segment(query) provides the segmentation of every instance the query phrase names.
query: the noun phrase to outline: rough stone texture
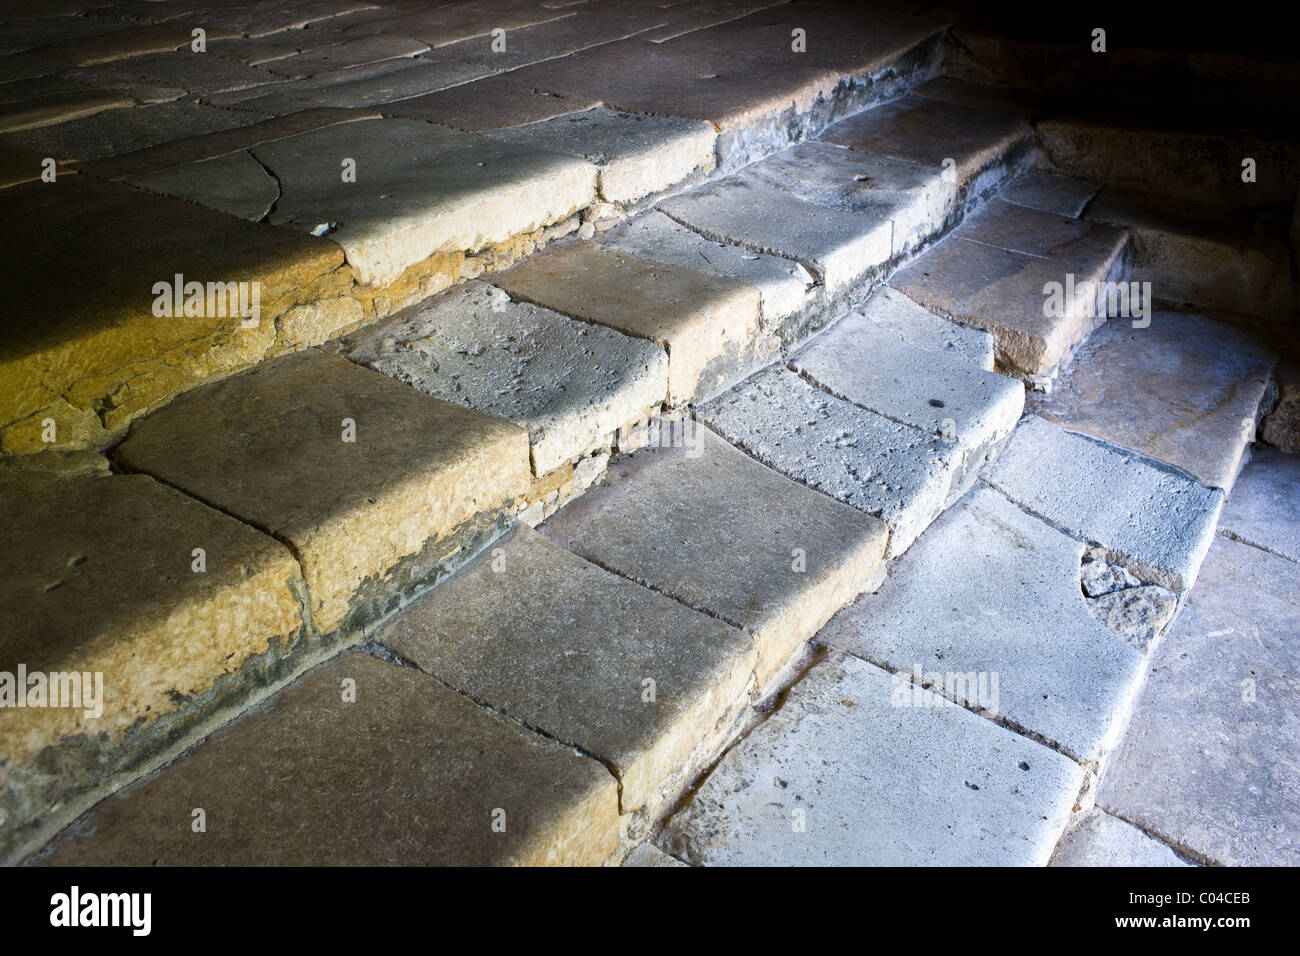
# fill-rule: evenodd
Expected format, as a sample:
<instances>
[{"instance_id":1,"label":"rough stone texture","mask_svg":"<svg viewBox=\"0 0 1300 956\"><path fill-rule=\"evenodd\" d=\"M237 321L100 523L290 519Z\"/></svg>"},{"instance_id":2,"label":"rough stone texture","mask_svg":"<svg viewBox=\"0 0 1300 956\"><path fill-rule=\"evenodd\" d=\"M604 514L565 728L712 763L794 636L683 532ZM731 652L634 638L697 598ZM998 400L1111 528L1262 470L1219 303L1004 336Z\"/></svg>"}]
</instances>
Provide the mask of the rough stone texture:
<instances>
[{"instance_id":1,"label":"rough stone texture","mask_svg":"<svg viewBox=\"0 0 1300 956\"><path fill-rule=\"evenodd\" d=\"M1188 590L1211 543L1224 496L1220 489L1203 487L1186 474L1142 456L1066 430L1034 415L1025 417L1003 453L984 477L1024 508L1080 539L1100 545L1111 559L1129 567L1142 578L1179 592Z\"/></svg>"},{"instance_id":2,"label":"rough stone texture","mask_svg":"<svg viewBox=\"0 0 1300 956\"><path fill-rule=\"evenodd\" d=\"M598 108L524 126L485 134L485 139L579 155L599 168L598 190L602 199L614 203L631 203L674 186L695 173L706 174L715 166L714 145L716 134L707 123L670 117L635 115Z\"/></svg>"},{"instance_id":3,"label":"rough stone texture","mask_svg":"<svg viewBox=\"0 0 1300 956\"><path fill-rule=\"evenodd\" d=\"M952 159L959 205L971 204L990 192L1022 166L1031 148L1031 133L1025 121L1011 112L958 105L911 94L848 118L827 129L821 136L825 141L873 155L909 161L937 171L945 169L944 159Z\"/></svg>"},{"instance_id":4,"label":"rough stone texture","mask_svg":"<svg viewBox=\"0 0 1300 956\"><path fill-rule=\"evenodd\" d=\"M0 133L9 133L49 126L90 116L106 111L133 106L133 99L121 93L92 91L88 90L23 100L0 107Z\"/></svg>"},{"instance_id":5,"label":"rough stone texture","mask_svg":"<svg viewBox=\"0 0 1300 956\"><path fill-rule=\"evenodd\" d=\"M770 360L778 348L776 339L760 331L758 290L744 283L625 254L589 243L571 243L546 250L493 277L492 283L507 290L512 296L582 320L612 327L623 333L648 339L667 351L669 404L680 405L718 393L739 375Z\"/></svg>"},{"instance_id":6,"label":"rough stone texture","mask_svg":"<svg viewBox=\"0 0 1300 956\"><path fill-rule=\"evenodd\" d=\"M953 488L963 490L973 482L984 459L1002 445L1015 427L1024 406L1024 387L1017 381L973 365L966 356L915 345L863 315L850 314L790 358L790 366L825 390L860 407L956 443L959 454Z\"/></svg>"},{"instance_id":7,"label":"rough stone texture","mask_svg":"<svg viewBox=\"0 0 1300 956\"><path fill-rule=\"evenodd\" d=\"M726 726L744 700L755 663L755 643L748 635L558 548L527 527L519 527L510 539L406 610L376 635L376 640L425 671L501 713L595 757L612 769L621 783L620 808L625 815L640 810L662 784L674 775L690 777L692 752L716 725ZM646 680L653 680L653 700L647 700Z\"/></svg>"},{"instance_id":8,"label":"rough stone texture","mask_svg":"<svg viewBox=\"0 0 1300 956\"><path fill-rule=\"evenodd\" d=\"M986 330L958 324L931 313L897 290L886 287L877 291L859 312L876 327L890 332L900 340L912 346L938 352L961 360L964 365L992 371L994 367L994 337Z\"/></svg>"},{"instance_id":9,"label":"rough stone texture","mask_svg":"<svg viewBox=\"0 0 1300 956\"><path fill-rule=\"evenodd\" d=\"M151 53L167 52L191 44L192 38L191 31L196 24L177 24L170 23L134 26L99 35L80 38L45 46L35 51L37 55L59 60L78 66L86 66ZM210 27L203 23L208 39L217 39L236 35L214 25Z\"/></svg>"},{"instance_id":10,"label":"rough stone texture","mask_svg":"<svg viewBox=\"0 0 1300 956\"><path fill-rule=\"evenodd\" d=\"M1172 619L1177 609L1177 595L1171 590L1155 585L1139 585L1128 588L1115 590L1087 599L1088 608L1099 621L1140 651L1145 651Z\"/></svg>"},{"instance_id":11,"label":"rough stone texture","mask_svg":"<svg viewBox=\"0 0 1300 956\"><path fill-rule=\"evenodd\" d=\"M343 624L355 593L364 587L380 587L399 561L447 538L480 513L490 513L525 490L529 478L526 433L516 426L424 395L412 388L340 358L311 350L263 364L254 370L190 392L135 425L113 457L127 469L148 472L290 543L299 558L311 596L312 624L325 635ZM345 419L355 422L355 441L343 441Z\"/></svg>"},{"instance_id":12,"label":"rough stone texture","mask_svg":"<svg viewBox=\"0 0 1300 956\"><path fill-rule=\"evenodd\" d=\"M866 594L819 633L818 641L911 676L919 668L927 686L941 682L946 695L1004 718L1045 739L1079 761L1094 760L1114 746L1144 672L1146 658L1093 619L1080 592L1078 571L1083 545L1024 512L993 491L981 487L936 521L923 540L891 568L891 576L876 594Z\"/></svg>"},{"instance_id":13,"label":"rough stone texture","mask_svg":"<svg viewBox=\"0 0 1300 956\"><path fill-rule=\"evenodd\" d=\"M170 198L80 176L62 178L54 185L36 182L0 191L0 212L12 222L41 222L0 261L0 279L9 289L40 289L40 300L12 295L0 311L5 343L0 349L0 446L7 452L43 449L41 422L48 416L57 422L59 448L104 446L134 418L185 388L255 363L276 347L276 319L295 304L342 291L334 274L343 264L343 256L332 243L246 222ZM178 272L187 281L259 283L262 316L256 328L243 328L240 316L154 316L155 282L173 283Z\"/></svg>"},{"instance_id":14,"label":"rough stone texture","mask_svg":"<svg viewBox=\"0 0 1300 956\"><path fill-rule=\"evenodd\" d=\"M808 203L741 173L662 201L658 208L674 219L708 238L797 261L815 273L832 293L840 292L887 264L891 254L891 220L884 216L866 216Z\"/></svg>"},{"instance_id":15,"label":"rough stone texture","mask_svg":"<svg viewBox=\"0 0 1300 956\"><path fill-rule=\"evenodd\" d=\"M621 865L625 867L686 867L686 864L666 854L650 843L644 843L637 846L625 859Z\"/></svg>"},{"instance_id":16,"label":"rough stone texture","mask_svg":"<svg viewBox=\"0 0 1300 956\"><path fill-rule=\"evenodd\" d=\"M1250 462L1245 466L1226 503L1220 522L1220 531L1235 539L1300 563L1300 457L1283 453L1269 448L1256 446L1252 451Z\"/></svg>"},{"instance_id":17,"label":"rough stone texture","mask_svg":"<svg viewBox=\"0 0 1300 956\"><path fill-rule=\"evenodd\" d=\"M778 328L781 322L815 305L817 289L813 275L796 262L708 239L674 221L657 210L651 210L598 235L600 243L637 257L733 279L758 288L761 298L763 324L766 329Z\"/></svg>"},{"instance_id":18,"label":"rough stone texture","mask_svg":"<svg viewBox=\"0 0 1300 956\"><path fill-rule=\"evenodd\" d=\"M1023 172L1002 188L998 195L1003 201L1068 218L1079 218L1100 189L1098 184L1046 170L1035 169Z\"/></svg>"},{"instance_id":19,"label":"rough stone texture","mask_svg":"<svg viewBox=\"0 0 1300 956\"><path fill-rule=\"evenodd\" d=\"M728 445L690 419L670 447L644 450L612 465L604 487L591 490L541 527L546 536L581 556L737 626L753 635L758 645L757 682L760 689L825 622L865 586L881 563L887 529L878 521L796 485Z\"/></svg>"},{"instance_id":20,"label":"rough stone texture","mask_svg":"<svg viewBox=\"0 0 1300 956\"><path fill-rule=\"evenodd\" d=\"M1123 820L1095 808L1088 813L1061 839L1048 865L1058 867L1183 867L1189 865L1169 848Z\"/></svg>"},{"instance_id":21,"label":"rough stone texture","mask_svg":"<svg viewBox=\"0 0 1300 956\"><path fill-rule=\"evenodd\" d=\"M1067 820L1083 777L1079 767L1063 756L931 694L853 657L834 655L814 667L795 687L781 708L723 758L685 809L672 818L657 842L674 855L698 865L1045 865ZM892 706L900 698L912 706Z\"/></svg>"},{"instance_id":22,"label":"rough stone texture","mask_svg":"<svg viewBox=\"0 0 1300 956\"><path fill-rule=\"evenodd\" d=\"M1149 327L1136 329L1128 320L1110 320L1080 348L1070 368L1060 376L1049 396L1035 397L1030 406L1038 415L1072 429L1178 466L1208 484L1230 490L1254 434L1275 359L1273 353L1249 331L1192 313L1152 312Z\"/></svg>"},{"instance_id":23,"label":"rough stone texture","mask_svg":"<svg viewBox=\"0 0 1300 956\"><path fill-rule=\"evenodd\" d=\"M515 422L528 430L534 474L542 475L608 441L616 429L648 417L667 395L668 356L656 345L592 323L579 322L535 305L512 302L504 291L474 280L348 337L342 344L342 353L352 360L403 381L432 396Z\"/></svg>"},{"instance_id":24,"label":"rough stone texture","mask_svg":"<svg viewBox=\"0 0 1300 956\"><path fill-rule=\"evenodd\" d=\"M166 170L127 180L128 184L162 194L184 199L254 222L263 221L280 196L279 185L260 163L247 152L237 152L224 156Z\"/></svg>"},{"instance_id":25,"label":"rough stone texture","mask_svg":"<svg viewBox=\"0 0 1300 956\"><path fill-rule=\"evenodd\" d=\"M308 232L329 223L329 237L340 244L364 281L382 286L396 280L407 267L439 252L474 250L565 218L587 204L594 194L595 168L581 159L543 150L497 144L425 124L395 120L376 120L332 126L252 148L253 155L279 179L282 194L269 220ZM357 169L356 183L341 182L341 161L354 158Z\"/></svg>"},{"instance_id":26,"label":"rough stone texture","mask_svg":"<svg viewBox=\"0 0 1300 956\"><path fill-rule=\"evenodd\" d=\"M1277 405L1264 419L1259 436L1266 442L1291 454L1300 454L1300 380L1278 377L1279 398Z\"/></svg>"},{"instance_id":27,"label":"rough stone texture","mask_svg":"<svg viewBox=\"0 0 1300 956\"><path fill-rule=\"evenodd\" d=\"M1103 775L1097 799L1099 805L1197 858L1222 865L1295 865L1300 859L1300 779L1294 758L1294 743L1300 733L1300 695L1295 638L1300 626L1295 596L1300 590L1300 573L1294 563L1220 536L1208 555L1196 587L1172 632L1155 656L1151 675L1138 701L1126 737Z\"/></svg>"},{"instance_id":28,"label":"rough stone texture","mask_svg":"<svg viewBox=\"0 0 1300 956\"><path fill-rule=\"evenodd\" d=\"M761 372L697 411L699 418L734 444L788 477L884 520L890 526L889 557L900 555L943 509L951 491L957 450L939 438L863 409L812 386L799 375L782 367Z\"/></svg>"},{"instance_id":29,"label":"rough stone texture","mask_svg":"<svg viewBox=\"0 0 1300 956\"><path fill-rule=\"evenodd\" d=\"M613 777L597 762L499 719L415 670L393 666L361 654L348 654L316 669L264 706L215 736L176 763L105 802L61 835L37 861L56 866L113 865L599 865L617 848L617 791ZM193 808L205 809L206 833L191 832ZM356 702L342 701L345 680L355 681ZM504 811L505 832L492 828Z\"/></svg>"}]
</instances>

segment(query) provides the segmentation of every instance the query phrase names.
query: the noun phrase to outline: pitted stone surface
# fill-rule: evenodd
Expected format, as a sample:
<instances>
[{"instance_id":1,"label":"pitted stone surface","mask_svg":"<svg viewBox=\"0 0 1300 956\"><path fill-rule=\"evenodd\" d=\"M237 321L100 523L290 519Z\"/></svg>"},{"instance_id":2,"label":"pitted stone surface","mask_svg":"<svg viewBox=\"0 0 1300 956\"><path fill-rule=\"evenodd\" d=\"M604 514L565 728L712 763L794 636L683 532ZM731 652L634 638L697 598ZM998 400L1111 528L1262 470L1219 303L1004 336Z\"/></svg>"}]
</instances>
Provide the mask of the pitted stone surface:
<instances>
[{"instance_id":1,"label":"pitted stone surface","mask_svg":"<svg viewBox=\"0 0 1300 956\"><path fill-rule=\"evenodd\" d=\"M646 449L612 464L604 486L590 490L542 526L545 536L583 557L747 630L758 642L758 683L761 688L818 628L868 583L882 559L887 529L880 522L796 485L731 447L707 429L688 419L668 447Z\"/></svg>"},{"instance_id":2,"label":"pitted stone surface","mask_svg":"<svg viewBox=\"0 0 1300 956\"><path fill-rule=\"evenodd\" d=\"M481 513L490 513L524 491L529 480L527 434L517 426L424 395L406 385L337 357L310 350L263 364L249 372L191 391L137 424L113 456L125 468L147 472L290 543L300 559L311 596L313 625L324 635L342 625L355 592L382 580L398 562L447 537ZM354 440L344 440L350 421L355 429Z\"/></svg>"},{"instance_id":3,"label":"pitted stone surface","mask_svg":"<svg viewBox=\"0 0 1300 956\"><path fill-rule=\"evenodd\" d=\"M657 787L684 768L701 739L743 703L755 663L754 642L747 634L577 557L521 525L511 538L418 601L378 632L374 639L426 672L504 714L595 757L614 769L621 783L621 812L640 810Z\"/></svg>"},{"instance_id":4,"label":"pitted stone surface","mask_svg":"<svg viewBox=\"0 0 1300 956\"><path fill-rule=\"evenodd\" d=\"M265 705L214 736L180 760L102 804L59 837L37 860L48 865L599 865L616 849L619 836L615 779L599 763L497 717L417 671L388 664L362 654L347 654L317 668ZM205 809L206 833L191 832L193 808ZM343 682L354 681L355 701L344 701ZM505 828L493 829L504 814ZM314 779L328 784L303 786Z\"/></svg>"},{"instance_id":5,"label":"pitted stone surface","mask_svg":"<svg viewBox=\"0 0 1300 956\"><path fill-rule=\"evenodd\" d=\"M647 417L667 397L667 355L654 344L599 325L576 321L538 306L512 302L504 291L474 280L349 336L340 346L346 357L411 385L432 396L508 420L528 429L534 473L542 476L605 441L619 428Z\"/></svg>"},{"instance_id":6,"label":"pitted stone surface","mask_svg":"<svg viewBox=\"0 0 1300 956\"><path fill-rule=\"evenodd\" d=\"M1221 865L1295 865L1300 859L1300 775L1294 758L1294 742L1300 734L1300 686L1295 635L1300 632L1300 615L1295 598L1300 589L1297 564L1221 536L1215 540L1182 615L1154 657L1151 675L1137 703L1125 738L1102 776L1096 804L1196 857Z\"/></svg>"},{"instance_id":7,"label":"pitted stone surface","mask_svg":"<svg viewBox=\"0 0 1300 956\"><path fill-rule=\"evenodd\" d=\"M1252 448L1250 461L1242 471L1225 505L1220 523L1220 533L1300 563L1300 456L1257 445Z\"/></svg>"},{"instance_id":8,"label":"pitted stone surface","mask_svg":"<svg viewBox=\"0 0 1300 956\"><path fill-rule=\"evenodd\" d=\"M1189 865L1165 845L1152 838L1136 827L1104 811L1093 808L1062 839L1052 856L1049 866L1066 867L1183 867Z\"/></svg>"},{"instance_id":9,"label":"pitted stone surface","mask_svg":"<svg viewBox=\"0 0 1300 956\"><path fill-rule=\"evenodd\" d=\"M792 690L782 707L723 758L688 805L670 820L657 843L676 856L698 865L1044 865L1066 823L1082 780L1082 770L1068 758L903 681L874 666L846 655L834 655L813 667Z\"/></svg>"},{"instance_id":10,"label":"pitted stone surface","mask_svg":"<svg viewBox=\"0 0 1300 956\"><path fill-rule=\"evenodd\" d=\"M900 340L910 345L960 358L964 365L992 371L994 367L994 338L987 330L959 324L935 315L895 289L884 287L876 292L861 310L861 314L878 328L889 331Z\"/></svg>"},{"instance_id":11,"label":"pitted stone surface","mask_svg":"<svg viewBox=\"0 0 1300 956\"><path fill-rule=\"evenodd\" d=\"M1031 405L1036 414L1069 428L1180 467L1210 485L1231 489L1254 435L1276 356L1249 331L1192 313L1152 312L1149 327L1136 329L1130 320L1110 320L1082 346L1068 370L1059 378L1050 395L1034 398Z\"/></svg>"},{"instance_id":12,"label":"pitted stone surface","mask_svg":"<svg viewBox=\"0 0 1300 956\"><path fill-rule=\"evenodd\" d=\"M1179 592L1189 590L1211 543L1224 496L1220 489L1205 487L1183 472L1129 451L1068 431L1037 416L1025 417L1003 453L985 476L988 482L1024 508L1080 539L1102 546L1113 559L1134 569L1140 577Z\"/></svg>"},{"instance_id":13,"label":"pitted stone surface","mask_svg":"<svg viewBox=\"0 0 1300 956\"><path fill-rule=\"evenodd\" d=\"M876 594L865 594L820 633L816 640L908 675L919 669L927 686L942 681L945 691L963 704L980 707L1050 741L1079 761L1094 760L1114 746L1145 670L1145 657L1093 619L1080 592L1078 571L1082 545L987 489L978 489L938 520L920 542L891 569L891 576Z\"/></svg>"},{"instance_id":14,"label":"pitted stone surface","mask_svg":"<svg viewBox=\"0 0 1300 956\"><path fill-rule=\"evenodd\" d=\"M518 298L582 320L605 325L627 334L648 339L667 351L669 403L675 406L716 394L740 375L771 360L778 349L777 339L760 329L758 289L743 283L631 255L590 243L568 243L531 256L504 273L494 274L492 282Z\"/></svg>"},{"instance_id":15,"label":"pitted stone surface","mask_svg":"<svg viewBox=\"0 0 1300 956\"><path fill-rule=\"evenodd\" d=\"M1099 185L1084 180L1045 170L1028 170L1015 178L1000 191L999 198L1007 202L1065 217L1078 218L1100 190Z\"/></svg>"},{"instance_id":16,"label":"pitted stone surface","mask_svg":"<svg viewBox=\"0 0 1300 956\"><path fill-rule=\"evenodd\" d=\"M488 143L482 139L420 123L396 120L376 120L338 125L254 147L251 153L279 179L282 191L270 221L310 233L323 223L333 226L328 236L341 245L364 281L381 285L394 281L408 267L438 252L473 250L564 218L586 205L594 195L596 171L592 165L576 157L532 148ZM341 182L340 164L345 157L356 160L356 183Z\"/></svg>"},{"instance_id":17,"label":"pitted stone surface","mask_svg":"<svg viewBox=\"0 0 1300 956\"><path fill-rule=\"evenodd\" d=\"M884 520L891 528L888 557L899 556L942 510L951 492L958 451L937 437L863 409L812 386L796 373L780 366L757 374L698 410L699 418L738 447L790 478Z\"/></svg>"},{"instance_id":18,"label":"pitted stone surface","mask_svg":"<svg viewBox=\"0 0 1300 956\"><path fill-rule=\"evenodd\" d=\"M279 185L260 163L247 152L235 152L227 155L126 180L128 184L158 193L188 200L254 222L264 219L280 195Z\"/></svg>"},{"instance_id":19,"label":"pitted stone surface","mask_svg":"<svg viewBox=\"0 0 1300 956\"><path fill-rule=\"evenodd\" d=\"M891 221L886 215L863 215L809 203L741 173L662 201L657 208L707 238L798 261L816 273L831 293L839 292L887 264L891 254Z\"/></svg>"}]
</instances>

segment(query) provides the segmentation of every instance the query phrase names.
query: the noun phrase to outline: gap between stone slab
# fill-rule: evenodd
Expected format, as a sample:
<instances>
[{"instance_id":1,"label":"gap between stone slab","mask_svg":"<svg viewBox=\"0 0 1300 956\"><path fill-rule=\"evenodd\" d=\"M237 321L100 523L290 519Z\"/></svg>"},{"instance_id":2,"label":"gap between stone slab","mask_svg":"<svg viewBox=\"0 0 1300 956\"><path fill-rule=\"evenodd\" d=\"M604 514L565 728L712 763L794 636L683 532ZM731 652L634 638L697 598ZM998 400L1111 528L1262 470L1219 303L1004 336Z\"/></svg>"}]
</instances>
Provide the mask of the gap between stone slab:
<instances>
[{"instance_id":1,"label":"gap between stone slab","mask_svg":"<svg viewBox=\"0 0 1300 956\"><path fill-rule=\"evenodd\" d=\"M1164 845L1179 858L1195 866L1208 867L1220 867L1222 864L1196 851L1182 843L1157 831L1153 830L1126 816L1121 811L1096 804L1097 809L1135 828L1151 839Z\"/></svg>"},{"instance_id":2,"label":"gap between stone slab","mask_svg":"<svg viewBox=\"0 0 1300 956\"><path fill-rule=\"evenodd\" d=\"M805 269L814 278L816 287L825 287L824 275L813 261L789 256L770 248L764 248L753 243L737 242L720 233L711 233L695 227L664 209L655 207L663 214L675 223L709 241L742 249L760 255L766 255L796 263Z\"/></svg>"},{"instance_id":3,"label":"gap between stone slab","mask_svg":"<svg viewBox=\"0 0 1300 956\"><path fill-rule=\"evenodd\" d=\"M934 437L939 433L931 433L914 424L893 416L884 411L861 404L827 386L809 372L795 367L792 363L787 361L785 366L788 371L798 375L816 389L840 401L919 433L927 437ZM831 328L845 317L827 326L825 331Z\"/></svg>"},{"instance_id":4,"label":"gap between stone slab","mask_svg":"<svg viewBox=\"0 0 1300 956\"><path fill-rule=\"evenodd\" d=\"M1227 528L1220 527L1216 529L1216 533L1230 540L1261 551L1270 555L1287 561L1293 564L1298 563L1295 559L1242 536Z\"/></svg>"},{"instance_id":5,"label":"gap between stone slab","mask_svg":"<svg viewBox=\"0 0 1300 956\"><path fill-rule=\"evenodd\" d=\"M270 218L283 195L283 185L278 175L268 166L250 148L242 151L252 158L275 182L277 187L277 195L268 207L266 213L256 222L261 223L268 223Z\"/></svg>"}]
</instances>

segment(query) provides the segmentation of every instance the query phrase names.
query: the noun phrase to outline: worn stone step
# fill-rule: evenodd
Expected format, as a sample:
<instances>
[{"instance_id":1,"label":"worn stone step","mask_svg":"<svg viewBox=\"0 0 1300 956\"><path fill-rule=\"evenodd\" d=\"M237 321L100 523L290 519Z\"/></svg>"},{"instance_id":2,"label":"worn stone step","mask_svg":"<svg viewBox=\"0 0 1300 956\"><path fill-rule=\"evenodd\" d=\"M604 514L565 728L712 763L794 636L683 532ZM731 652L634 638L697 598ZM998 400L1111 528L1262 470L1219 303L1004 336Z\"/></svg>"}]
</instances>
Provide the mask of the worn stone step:
<instances>
[{"instance_id":1,"label":"worn stone step","mask_svg":"<svg viewBox=\"0 0 1300 956\"><path fill-rule=\"evenodd\" d=\"M782 707L727 754L655 842L667 852L696 865L1045 865L1067 820L1083 779L1082 768L1067 758L861 660L832 653L792 688Z\"/></svg>"},{"instance_id":2,"label":"worn stone step","mask_svg":"<svg viewBox=\"0 0 1300 956\"><path fill-rule=\"evenodd\" d=\"M1190 865L1164 844L1123 820L1094 807L1084 815L1061 840L1054 852L1049 865L1056 867L1184 867Z\"/></svg>"},{"instance_id":3,"label":"worn stone step","mask_svg":"<svg viewBox=\"0 0 1300 956\"><path fill-rule=\"evenodd\" d=\"M603 485L587 492L539 528L547 537L584 558L745 630L757 643L757 687L761 692L792 656L832 614L879 576L887 532L883 523L797 485L741 453L690 418L662 438L659 447L648 448L613 463Z\"/></svg>"},{"instance_id":4,"label":"worn stone step","mask_svg":"<svg viewBox=\"0 0 1300 956\"><path fill-rule=\"evenodd\" d=\"M1106 283L1118 282L1124 271L1128 237L1123 230L1059 216L996 199L966 218L944 241L896 272L889 285L935 312L994 332L999 368L1033 383L1048 383L1059 362L1095 328L1104 322L1110 305Z\"/></svg>"},{"instance_id":5,"label":"worn stone step","mask_svg":"<svg viewBox=\"0 0 1300 956\"><path fill-rule=\"evenodd\" d=\"M655 344L593 323L581 322L531 304L513 302L503 290L473 280L346 337L338 344L345 357L409 384L434 397L514 422L529 432L533 474L540 477L589 452L609 448L618 429L646 420L660 408L668 393L668 356Z\"/></svg>"},{"instance_id":6,"label":"worn stone step","mask_svg":"<svg viewBox=\"0 0 1300 956\"><path fill-rule=\"evenodd\" d=\"M128 470L146 472L287 542L299 559L310 597L311 624L319 634L345 633L379 618L489 529L507 506L527 492L530 478L527 433L517 425L424 395L412 387L338 357L309 349L190 392L137 423L113 459Z\"/></svg>"},{"instance_id":7,"label":"worn stone step","mask_svg":"<svg viewBox=\"0 0 1300 956\"><path fill-rule=\"evenodd\" d=\"M1082 346L1049 395L1033 395L1029 404L1036 414L1067 427L1182 468L1207 484L1230 490L1264 413L1275 356L1262 333L1192 313L1155 311L1145 318L1148 324L1116 318L1098 330Z\"/></svg>"},{"instance_id":8,"label":"worn stone step","mask_svg":"<svg viewBox=\"0 0 1300 956\"><path fill-rule=\"evenodd\" d=\"M591 243L571 242L540 252L491 279L513 297L585 321L599 324L654 342L668 354L668 404L679 406L714 395L740 377L774 358L779 342L761 329L759 292L749 284L626 254Z\"/></svg>"},{"instance_id":9,"label":"worn stone step","mask_svg":"<svg viewBox=\"0 0 1300 956\"><path fill-rule=\"evenodd\" d=\"M1294 503L1300 499L1300 457L1263 446L1254 446L1251 451L1251 460L1243 469L1224 507L1219 526L1220 534L1293 561L1300 562L1300 521L1295 512Z\"/></svg>"},{"instance_id":10,"label":"worn stone step","mask_svg":"<svg viewBox=\"0 0 1300 956\"><path fill-rule=\"evenodd\" d=\"M697 410L698 418L753 457L786 476L882 520L890 529L887 557L901 555L948 503L961 457L959 448L941 437L862 408L814 386L797 373L779 366L760 372Z\"/></svg>"},{"instance_id":11,"label":"worn stone step","mask_svg":"<svg viewBox=\"0 0 1300 956\"><path fill-rule=\"evenodd\" d=\"M128 773L190 728L256 687L299 639L304 619L301 570L290 549L268 536L143 475L108 475L104 459L92 471L73 461L45 462L51 452L0 465L0 506L8 545L0 551L0 611L7 622L0 643L0 859L9 860L68 820L65 815L117 774Z\"/></svg>"},{"instance_id":12,"label":"worn stone step","mask_svg":"<svg viewBox=\"0 0 1300 956\"><path fill-rule=\"evenodd\" d=\"M745 712L756 660L755 641L741 631L577 557L522 525L512 536L407 609L373 636L375 641L426 672L498 712L603 762L619 780L619 807L633 836L653 823L664 803L693 780L726 741L737 717Z\"/></svg>"},{"instance_id":13,"label":"worn stone step","mask_svg":"<svg viewBox=\"0 0 1300 956\"><path fill-rule=\"evenodd\" d=\"M617 791L614 778L599 762L496 716L416 670L386 663L361 653L347 653L319 667L261 707L204 742L180 760L103 802L56 840L33 861L54 866L117 865L600 865L619 845Z\"/></svg>"}]
</instances>

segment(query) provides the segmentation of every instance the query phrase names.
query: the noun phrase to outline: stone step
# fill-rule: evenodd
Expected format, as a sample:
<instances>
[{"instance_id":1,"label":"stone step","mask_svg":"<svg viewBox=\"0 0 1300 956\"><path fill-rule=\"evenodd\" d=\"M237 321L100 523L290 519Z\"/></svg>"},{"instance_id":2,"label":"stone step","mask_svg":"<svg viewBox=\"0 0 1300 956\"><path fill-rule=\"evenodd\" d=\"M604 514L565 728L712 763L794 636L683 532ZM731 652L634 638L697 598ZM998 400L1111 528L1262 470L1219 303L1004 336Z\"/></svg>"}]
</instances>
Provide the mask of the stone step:
<instances>
[{"instance_id":1,"label":"stone step","mask_svg":"<svg viewBox=\"0 0 1300 956\"><path fill-rule=\"evenodd\" d=\"M34 859L36 864L59 866L114 865L599 865L618 850L618 805L615 779L599 762L489 712L415 669L396 666L362 653L346 653L316 669L179 760L96 807Z\"/></svg>"}]
</instances>

